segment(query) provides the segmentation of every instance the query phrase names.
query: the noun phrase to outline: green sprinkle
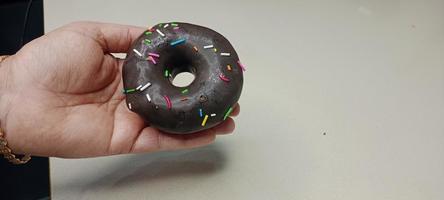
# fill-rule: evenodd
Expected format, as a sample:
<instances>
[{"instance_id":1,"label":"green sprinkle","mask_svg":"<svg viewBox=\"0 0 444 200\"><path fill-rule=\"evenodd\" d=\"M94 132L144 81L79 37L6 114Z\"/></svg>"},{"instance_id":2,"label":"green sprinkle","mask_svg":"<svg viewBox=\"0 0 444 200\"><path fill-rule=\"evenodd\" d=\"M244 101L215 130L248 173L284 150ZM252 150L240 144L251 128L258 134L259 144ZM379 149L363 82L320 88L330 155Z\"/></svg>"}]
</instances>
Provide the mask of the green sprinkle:
<instances>
[{"instance_id":1,"label":"green sprinkle","mask_svg":"<svg viewBox=\"0 0 444 200\"><path fill-rule=\"evenodd\" d=\"M175 23L170 23L172 24L170 25L175 27L179 25Z\"/></svg>"},{"instance_id":2,"label":"green sprinkle","mask_svg":"<svg viewBox=\"0 0 444 200\"><path fill-rule=\"evenodd\" d=\"M147 31L146 30L145 35L149 35L153 33L151 31Z\"/></svg>"},{"instance_id":3,"label":"green sprinkle","mask_svg":"<svg viewBox=\"0 0 444 200\"><path fill-rule=\"evenodd\" d=\"M182 89L182 94L184 94L188 92L188 89L184 89L183 91Z\"/></svg>"},{"instance_id":4,"label":"green sprinkle","mask_svg":"<svg viewBox=\"0 0 444 200\"><path fill-rule=\"evenodd\" d=\"M144 43L147 44L151 44L151 40L147 39L144 39Z\"/></svg>"},{"instance_id":5,"label":"green sprinkle","mask_svg":"<svg viewBox=\"0 0 444 200\"><path fill-rule=\"evenodd\" d=\"M166 69L165 72L164 76L167 77L168 77L169 73L168 69L167 71Z\"/></svg>"},{"instance_id":6,"label":"green sprinkle","mask_svg":"<svg viewBox=\"0 0 444 200\"><path fill-rule=\"evenodd\" d=\"M161 23L157 26L162 27L163 23Z\"/></svg>"},{"instance_id":7,"label":"green sprinkle","mask_svg":"<svg viewBox=\"0 0 444 200\"><path fill-rule=\"evenodd\" d=\"M229 116L233 109L232 108L231 106L225 114L223 120L226 120L228 116Z\"/></svg>"},{"instance_id":8,"label":"green sprinkle","mask_svg":"<svg viewBox=\"0 0 444 200\"><path fill-rule=\"evenodd\" d=\"M127 89L129 90L125 90L124 93L128 94L129 93L135 92L137 90L135 89Z\"/></svg>"}]
</instances>

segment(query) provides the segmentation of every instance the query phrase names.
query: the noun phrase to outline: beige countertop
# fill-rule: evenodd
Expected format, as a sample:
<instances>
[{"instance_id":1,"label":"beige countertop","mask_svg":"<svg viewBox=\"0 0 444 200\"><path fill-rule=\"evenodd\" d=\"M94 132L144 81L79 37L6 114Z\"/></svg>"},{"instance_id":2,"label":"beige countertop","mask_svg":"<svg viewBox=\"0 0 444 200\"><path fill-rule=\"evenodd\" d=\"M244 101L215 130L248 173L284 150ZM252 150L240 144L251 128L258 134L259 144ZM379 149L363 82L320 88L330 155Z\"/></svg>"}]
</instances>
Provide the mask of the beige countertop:
<instances>
[{"instance_id":1,"label":"beige countertop","mask_svg":"<svg viewBox=\"0 0 444 200\"><path fill-rule=\"evenodd\" d=\"M414 199L441 200L444 196L444 1L325 1L287 0L263 2L226 0L222 1L137 1L81 0L77 1L45 0L45 27L47 32L74 20L89 20L148 26L167 21L183 21L209 26L226 36L234 45L247 68L243 93L241 98L242 112L238 118L235 134L218 138L215 144L208 147L186 151L72 160L51 158L51 179L53 199L160 199L165 200L250 199L353 200Z\"/></svg>"}]
</instances>

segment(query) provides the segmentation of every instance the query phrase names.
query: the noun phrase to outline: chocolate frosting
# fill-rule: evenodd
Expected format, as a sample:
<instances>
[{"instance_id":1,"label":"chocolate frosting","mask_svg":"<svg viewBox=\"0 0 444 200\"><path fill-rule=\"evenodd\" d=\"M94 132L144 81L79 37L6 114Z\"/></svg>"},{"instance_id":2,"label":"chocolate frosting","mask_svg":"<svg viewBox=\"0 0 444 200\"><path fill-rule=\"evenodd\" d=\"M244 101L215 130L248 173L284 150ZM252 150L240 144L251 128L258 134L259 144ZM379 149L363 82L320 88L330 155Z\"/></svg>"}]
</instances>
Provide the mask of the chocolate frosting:
<instances>
[{"instance_id":1,"label":"chocolate frosting","mask_svg":"<svg viewBox=\"0 0 444 200\"><path fill-rule=\"evenodd\" d=\"M226 115L237 102L241 94L243 82L243 68L240 63L238 56L230 42L222 35L206 27L185 23L161 23L149 29L136 40L127 54L123 68L123 74L124 90L126 94L126 101L130 110L138 114L150 125L168 133L185 134L196 132L216 126L226 119ZM191 84L185 87L177 87L172 84L173 77L182 72L190 72L196 77ZM151 86L142 87L147 84Z\"/></svg>"}]
</instances>

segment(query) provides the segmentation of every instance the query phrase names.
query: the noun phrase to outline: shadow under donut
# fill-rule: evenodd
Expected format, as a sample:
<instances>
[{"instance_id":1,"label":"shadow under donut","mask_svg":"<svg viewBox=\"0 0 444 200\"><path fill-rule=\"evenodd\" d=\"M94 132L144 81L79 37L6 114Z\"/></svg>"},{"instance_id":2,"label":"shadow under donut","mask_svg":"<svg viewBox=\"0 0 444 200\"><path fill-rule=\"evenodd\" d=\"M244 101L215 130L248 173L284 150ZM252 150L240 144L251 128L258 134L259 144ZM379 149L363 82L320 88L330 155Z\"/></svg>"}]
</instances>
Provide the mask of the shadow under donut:
<instances>
[{"instance_id":1,"label":"shadow under donut","mask_svg":"<svg viewBox=\"0 0 444 200\"><path fill-rule=\"evenodd\" d=\"M226 158L224 153L217 144L214 144L206 147L183 151L175 152L163 152L151 154L130 156L128 159L116 166L115 168L100 179L96 181L91 182L88 190L94 191L94 188L122 188L140 184L152 184L165 181L169 181L182 178L188 176L206 176L217 172L223 169L226 164Z\"/></svg>"}]
</instances>

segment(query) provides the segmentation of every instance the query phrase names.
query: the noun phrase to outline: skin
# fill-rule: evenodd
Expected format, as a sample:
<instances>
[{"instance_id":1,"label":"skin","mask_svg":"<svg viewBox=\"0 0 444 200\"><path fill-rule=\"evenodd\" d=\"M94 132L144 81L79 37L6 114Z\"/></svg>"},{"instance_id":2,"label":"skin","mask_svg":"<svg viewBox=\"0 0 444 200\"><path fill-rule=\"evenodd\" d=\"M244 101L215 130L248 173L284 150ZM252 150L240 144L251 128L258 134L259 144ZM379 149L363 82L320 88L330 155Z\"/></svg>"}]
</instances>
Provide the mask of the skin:
<instances>
[{"instance_id":1,"label":"skin","mask_svg":"<svg viewBox=\"0 0 444 200\"><path fill-rule=\"evenodd\" d=\"M111 24L87 22L77 22L62 27L30 42L14 55L9 57L0 64L0 126L4 131L8 145L14 153L71 158L103 156L116 154L137 153L184 149L198 147L210 144L215 140L216 135L232 133L235 126L233 119L229 118L223 123L216 127L205 131L187 135L171 135L150 127L136 114L128 110L125 104L125 96L121 93L122 87L121 75L123 60L114 57L110 53L126 53L134 40L143 32L145 28L139 27ZM239 112L239 105L236 105L232 116L236 116Z\"/></svg>"}]
</instances>

